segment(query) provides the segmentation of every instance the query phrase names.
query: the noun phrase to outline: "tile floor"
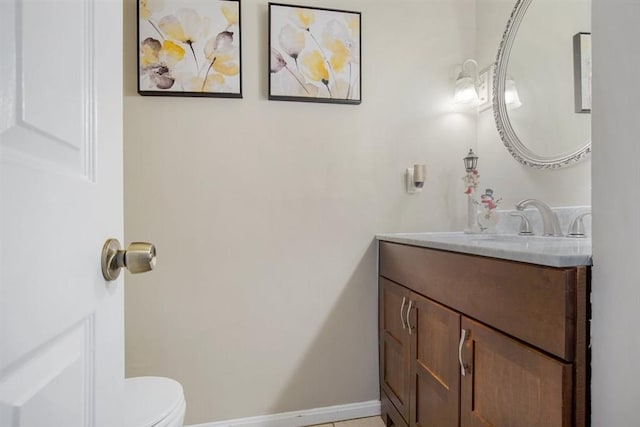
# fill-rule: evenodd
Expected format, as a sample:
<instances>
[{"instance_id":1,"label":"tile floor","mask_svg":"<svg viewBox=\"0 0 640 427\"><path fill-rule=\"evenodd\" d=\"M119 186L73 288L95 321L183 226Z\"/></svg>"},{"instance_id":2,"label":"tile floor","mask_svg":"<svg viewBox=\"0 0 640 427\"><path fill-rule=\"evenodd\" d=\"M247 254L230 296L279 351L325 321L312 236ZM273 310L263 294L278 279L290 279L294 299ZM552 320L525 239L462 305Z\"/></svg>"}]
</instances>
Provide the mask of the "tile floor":
<instances>
[{"instance_id":1,"label":"tile floor","mask_svg":"<svg viewBox=\"0 0 640 427\"><path fill-rule=\"evenodd\" d=\"M344 421L334 423L318 425L312 427L386 427L380 416L375 417L363 418Z\"/></svg>"}]
</instances>

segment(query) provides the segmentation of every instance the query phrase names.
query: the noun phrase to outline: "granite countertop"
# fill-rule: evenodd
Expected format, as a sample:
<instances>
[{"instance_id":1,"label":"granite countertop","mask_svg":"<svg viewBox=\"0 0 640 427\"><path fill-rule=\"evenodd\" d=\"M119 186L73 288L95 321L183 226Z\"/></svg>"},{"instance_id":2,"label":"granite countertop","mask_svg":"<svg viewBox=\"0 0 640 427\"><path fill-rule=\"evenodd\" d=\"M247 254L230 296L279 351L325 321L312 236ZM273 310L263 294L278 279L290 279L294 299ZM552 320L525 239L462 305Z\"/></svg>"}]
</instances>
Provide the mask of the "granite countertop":
<instances>
[{"instance_id":1,"label":"granite countertop","mask_svg":"<svg viewBox=\"0 0 640 427\"><path fill-rule=\"evenodd\" d=\"M537 236L520 236L516 234L468 234L460 232L428 232L426 233L405 233L377 234L376 238L381 241L397 243L456 252L497 258L555 267L592 266L592 247L590 238L547 237Z\"/></svg>"}]
</instances>

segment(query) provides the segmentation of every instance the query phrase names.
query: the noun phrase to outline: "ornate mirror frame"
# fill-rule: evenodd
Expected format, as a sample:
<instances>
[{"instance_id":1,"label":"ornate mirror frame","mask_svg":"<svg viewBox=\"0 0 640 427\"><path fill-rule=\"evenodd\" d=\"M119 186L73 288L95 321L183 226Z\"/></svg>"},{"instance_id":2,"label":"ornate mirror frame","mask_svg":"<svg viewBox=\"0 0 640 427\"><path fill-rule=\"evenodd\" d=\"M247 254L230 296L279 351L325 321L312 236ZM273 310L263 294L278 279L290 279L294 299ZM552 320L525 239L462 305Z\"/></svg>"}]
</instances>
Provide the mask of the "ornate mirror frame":
<instances>
[{"instance_id":1,"label":"ornate mirror frame","mask_svg":"<svg viewBox=\"0 0 640 427\"><path fill-rule=\"evenodd\" d=\"M500 44L494 69L492 101L495 121L498 132L506 148L517 161L526 166L539 169L556 169L571 165L586 158L591 152L591 140L575 151L555 156L541 156L535 153L522 142L514 130L509 118L504 97L508 63L512 47L516 37L518 29L532 0L517 0L514 8L509 19Z\"/></svg>"}]
</instances>

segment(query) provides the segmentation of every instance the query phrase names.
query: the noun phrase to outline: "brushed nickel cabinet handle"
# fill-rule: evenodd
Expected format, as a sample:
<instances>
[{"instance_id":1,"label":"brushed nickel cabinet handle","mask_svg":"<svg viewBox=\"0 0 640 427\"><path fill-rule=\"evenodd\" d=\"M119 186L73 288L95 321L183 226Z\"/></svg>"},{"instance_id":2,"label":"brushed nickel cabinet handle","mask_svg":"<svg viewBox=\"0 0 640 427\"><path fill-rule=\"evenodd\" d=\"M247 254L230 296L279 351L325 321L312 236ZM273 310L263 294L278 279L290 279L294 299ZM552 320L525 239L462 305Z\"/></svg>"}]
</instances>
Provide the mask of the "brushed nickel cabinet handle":
<instances>
[{"instance_id":1,"label":"brushed nickel cabinet handle","mask_svg":"<svg viewBox=\"0 0 640 427\"><path fill-rule=\"evenodd\" d=\"M412 333L412 328L413 328L410 323L410 314L412 307L413 301L409 299L409 303L406 316L407 322L408 331L410 336Z\"/></svg>"},{"instance_id":2,"label":"brushed nickel cabinet handle","mask_svg":"<svg viewBox=\"0 0 640 427\"><path fill-rule=\"evenodd\" d=\"M404 322L403 312L406 300L406 297L403 297L402 304L400 310L400 316L403 330L404 329L406 329L405 320Z\"/></svg>"},{"instance_id":3,"label":"brushed nickel cabinet handle","mask_svg":"<svg viewBox=\"0 0 640 427\"><path fill-rule=\"evenodd\" d=\"M101 261L101 266L103 277L108 281L113 281L119 276L120 270L124 267L128 269L132 274L143 273L151 270L155 267L156 261L156 249L153 244L145 242L133 242L128 246L126 250L122 250L118 239L108 239L103 246Z\"/></svg>"},{"instance_id":4,"label":"brushed nickel cabinet handle","mask_svg":"<svg viewBox=\"0 0 640 427\"><path fill-rule=\"evenodd\" d=\"M459 362L462 376L466 376L466 371L464 363L463 358L462 352L464 343L467 337L467 330L463 329L461 331L461 335L459 344L458 353Z\"/></svg>"}]
</instances>

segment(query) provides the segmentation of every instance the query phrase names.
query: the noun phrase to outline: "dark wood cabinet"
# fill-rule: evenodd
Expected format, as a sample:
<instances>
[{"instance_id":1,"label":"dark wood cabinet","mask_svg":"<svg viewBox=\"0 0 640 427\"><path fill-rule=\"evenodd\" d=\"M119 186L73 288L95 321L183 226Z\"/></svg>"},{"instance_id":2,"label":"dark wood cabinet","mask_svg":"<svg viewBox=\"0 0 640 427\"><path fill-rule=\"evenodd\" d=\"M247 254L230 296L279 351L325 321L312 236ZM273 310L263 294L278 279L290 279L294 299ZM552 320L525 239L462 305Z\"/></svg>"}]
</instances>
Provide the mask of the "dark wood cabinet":
<instances>
[{"instance_id":1,"label":"dark wood cabinet","mask_svg":"<svg viewBox=\"0 0 640 427\"><path fill-rule=\"evenodd\" d=\"M588 267L554 268L396 244L380 242L380 375L383 419L387 425L431 427L530 427L584 427L588 425L587 331Z\"/></svg>"},{"instance_id":2,"label":"dark wood cabinet","mask_svg":"<svg viewBox=\"0 0 640 427\"><path fill-rule=\"evenodd\" d=\"M379 320L380 340L380 377L381 387L402 417L408 420L410 386L409 381L409 371L410 347L409 336L405 319L405 314L410 298L410 292L405 288L381 277L379 290L380 310Z\"/></svg>"},{"instance_id":3,"label":"dark wood cabinet","mask_svg":"<svg viewBox=\"0 0 640 427\"><path fill-rule=\"evenodd\" d=\"M457 356L461 317L458 313L417 294L412 292L411 301L415 307L410 314L409 322L412 328L411 343L410 376L411 389L416 391L410 394L410 425L417 426L457 427L459 423L459 404L460 400L459 385L459 369Z\"/></svg>"},{"instance_id":4,"label":"dark wood cabinet","mask_svg":"<svg viewBox=\"0 0 640 427\"><path fill-rule=\"evenodd\" d=\"M552 426L571 426L572 406L572 364L557 360L470 319L462 318L462 329L466 339L463 345L462 359L465 366L465 373L461 379L461 425L472 427L507 426L529 427Z\"/></svg>"},{"instance_id":5,"label":"dark wood cabinet","mask_svg":"<svg viewBox=\"0 0 640 427\"><path fill-rule=\"evenodd\" d=\"M382 391L389 402L385 405L388 409L383 411L392 421L393 425L414 425L446 427L455 427L459 425L459 371L457 359L458 339L460 328L460 315L401 286L381 277L380 282L380 375Z\"/></svg>"}]
</instances>

